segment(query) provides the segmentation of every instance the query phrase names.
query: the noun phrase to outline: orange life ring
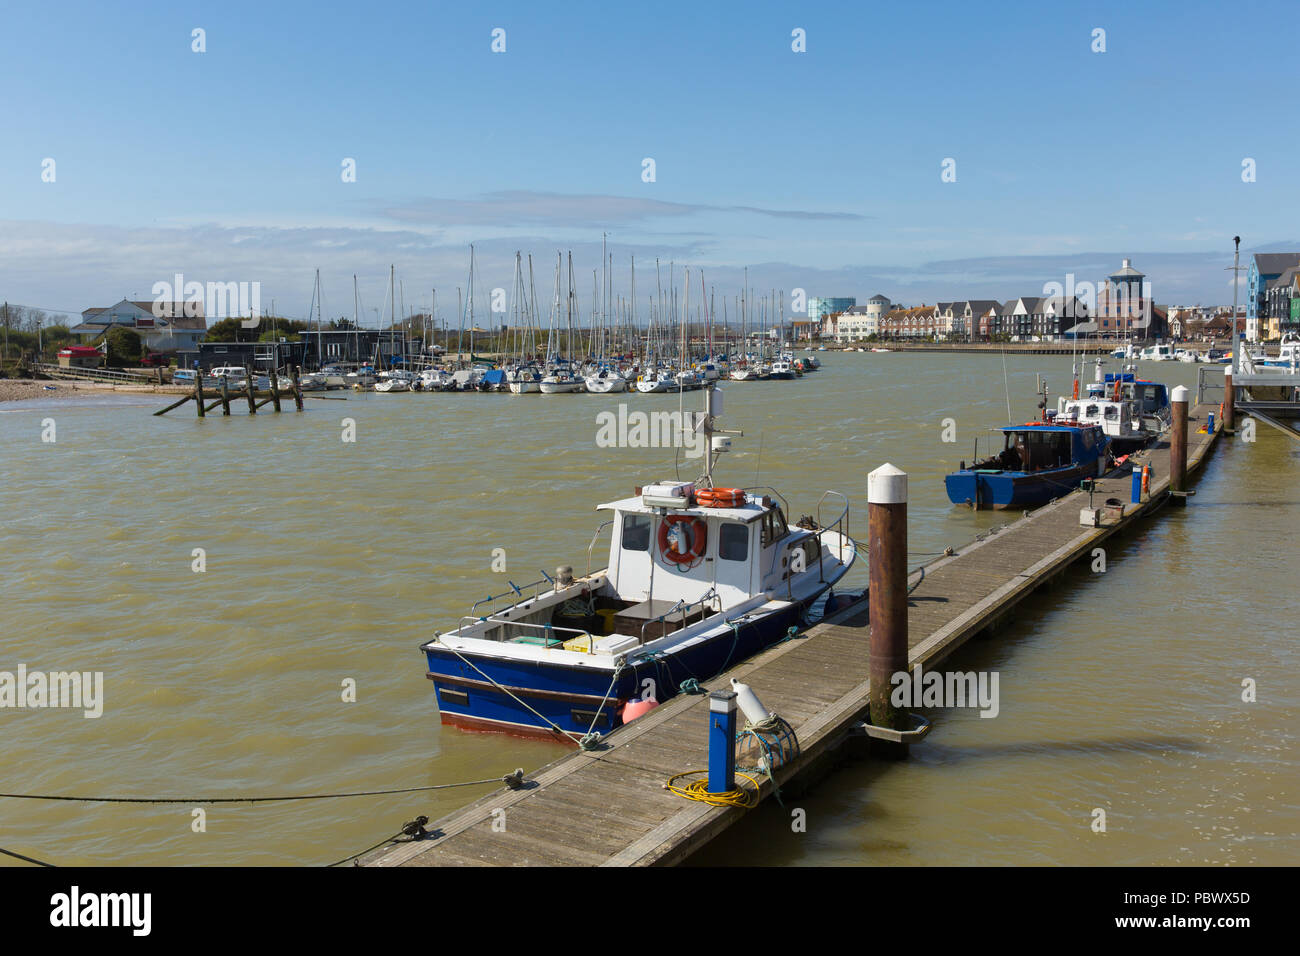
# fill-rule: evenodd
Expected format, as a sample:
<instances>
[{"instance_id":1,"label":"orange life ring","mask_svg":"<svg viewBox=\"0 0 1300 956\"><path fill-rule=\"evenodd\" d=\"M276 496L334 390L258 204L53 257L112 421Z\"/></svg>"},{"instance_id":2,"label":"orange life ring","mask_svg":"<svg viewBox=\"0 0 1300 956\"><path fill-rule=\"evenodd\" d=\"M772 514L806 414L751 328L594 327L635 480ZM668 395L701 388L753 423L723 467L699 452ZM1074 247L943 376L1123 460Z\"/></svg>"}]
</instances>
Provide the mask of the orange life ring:
<instances>
[{"instance_id":1,"label":"orange life ring","mask_svg":"<svg viewBox=\"0 0 1300 956\"><path fill-rule=\"evenodd\" d=\"M738 507L743 506L745 499L745 494L742 489L734 488L721 488L716 487L699 489L694 493L698 503L703 507L709 508Z\"/></svg>"},{"instance_id":2,"label":"orange life ring","mask_svg":"<svg viewBox=\"0 0 1300 956\"><path fill-rule=\"evenodd\" d=\"M661 554L664 559L679 565L694 564L703 555L707 545L707 526L703 519L688 515L667 515L661 522L658 532L657 538ZM687 552L679 552L670 546L668 536L672 526L679 523L685 525L689 530L691 544Z\"/></svg>"},{"instance_id":3,"label":"orange life ring","mask_svg":"<svg viewBox=\"0 0 1300 956\"><path fill-rule=\"evenodd\" d=\"M1143 465L1141 475L1141 492L1149 495L1150 491L1150 483L1151 473L1149 465Z\"/></svg>"}]
</instances>

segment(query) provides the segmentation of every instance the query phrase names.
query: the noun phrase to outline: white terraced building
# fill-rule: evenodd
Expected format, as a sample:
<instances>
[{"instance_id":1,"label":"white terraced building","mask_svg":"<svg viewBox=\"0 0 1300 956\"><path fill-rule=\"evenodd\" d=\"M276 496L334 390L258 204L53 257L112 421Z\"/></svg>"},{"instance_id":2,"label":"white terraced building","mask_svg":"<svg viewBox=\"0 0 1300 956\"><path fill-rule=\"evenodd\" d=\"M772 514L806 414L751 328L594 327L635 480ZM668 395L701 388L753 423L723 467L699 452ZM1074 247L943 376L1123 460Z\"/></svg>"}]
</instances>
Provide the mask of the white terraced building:
<instances>
[{"instance_id":1,"label":"white terraced building","mask_svg":"<svg viewBox=\"0 0 1300 956\"><path fill-rule=\"evenodd\" d=\"M891 309L891 303L887 297L878 294L868 299L866 304L849 308L839 315L834 335L836 342L862 341L873 335L879 334L881 317Z\"/></svg>"}]
</instances>

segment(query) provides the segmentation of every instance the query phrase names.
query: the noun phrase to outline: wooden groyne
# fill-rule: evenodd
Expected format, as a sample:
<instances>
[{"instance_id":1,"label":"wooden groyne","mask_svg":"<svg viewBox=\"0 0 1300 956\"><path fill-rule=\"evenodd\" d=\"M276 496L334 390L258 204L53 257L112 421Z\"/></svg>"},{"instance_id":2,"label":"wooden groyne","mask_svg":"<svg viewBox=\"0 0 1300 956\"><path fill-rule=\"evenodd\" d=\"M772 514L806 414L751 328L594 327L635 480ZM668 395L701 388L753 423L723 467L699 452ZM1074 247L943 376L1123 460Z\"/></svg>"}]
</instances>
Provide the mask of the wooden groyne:
<instances>
[{"instance_id":1,"label":"wooden groyne","mask_svg":"<svg viewBox=\"0 0 1300 956\"><path fill-rule=\"evenodd\" d=\"M361 856L359 866L549 865L661 865L681 862L749 811L737 806L720 807L683 799L663 786L672 774L708 767L709 698L682 694L605 737L600 750L575 752L529 775L523 789L501 790L429 824L427 838L386 847ZM1102 512L1097 526L1081 524L1081 510L1090 506L1087 492L1074 492L942 556L911 575L906 610L908 664L933 669L974 636L994 629L1033 590L1058 578L1112 536L1130 529L1167 503L1185 500L1170 493L1170 442L1166 440L1134 456L1137 466L1149 468L1150 485L1139 504L1131 503L1132 476L1128 472L1097 480L1091 499ZM780 714L796 730L800 748L797 758L774 771L775 784L783 789L809 785L836 762L843 743L860 736L870 702L869 609L862 601L705 683L721 689L734 677L754 687L768 708ZM1217 404L1192 407L1185 449L1187 473L1194 473L1207 458L1223 430L1219 421L1212 432L1203 432L1208 412L1220 418ZM758 776L760 800L772 795L773 781ZM1105 509L1108 499L1121 505Z\"/></svg>"},{"instance_id":2,"label":"wooden groyne","mask_svg":"<svg viewBox=\"0 0 1300 956\"><path fill-rule=\"evenodd\" d=\"M272 403L275 412L282 411L282 398L293 400L297 411L303 411L303 399L298 367L293 367L291 371L291 387L286 392L280 389L278 383L278 371L272 371L268 378L269 389L258 391L255 387L255 379L251 371L246 371L245 384L232 392L224 376L216 393L217 397L209 403L206 398L201 374L196 374L193 389L179 400L155 412L154 416L161 416L191 401L195 403L197 417L202 418L210 411L220 406L224 415L231 415L231 403L246 399L248 414L256 414L258 409Z\"/></svg>"}]
</instances>

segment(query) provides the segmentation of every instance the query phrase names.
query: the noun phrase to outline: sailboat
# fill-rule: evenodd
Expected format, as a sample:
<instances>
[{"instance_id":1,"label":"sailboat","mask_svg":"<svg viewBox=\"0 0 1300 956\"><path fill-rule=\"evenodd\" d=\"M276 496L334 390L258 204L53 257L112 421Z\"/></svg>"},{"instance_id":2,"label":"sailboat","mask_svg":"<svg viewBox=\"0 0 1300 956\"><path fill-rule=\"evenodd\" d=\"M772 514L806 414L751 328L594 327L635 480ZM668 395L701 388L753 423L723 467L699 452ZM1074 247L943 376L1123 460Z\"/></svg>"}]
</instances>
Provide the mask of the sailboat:
<instances>
[{"instance_id":1,"label":"sailboat","mask_svg":"<svg viewBox=\"0 0 1300 956\"><path fill-rule=\"evenodd\" d=\"M628 389L628 382L619 371L609 363L605 355L606 341L606 326L608 322L608 306L609 292L607 284L610 280L608 276L602 290L600 351L597 368L584 377L586 391L594 394L621 393ZM635 267L633 258L631 282L633 300L635 301ZM604 256L604 237L602 237L602 259Z\"/></svg>"}]
</instances>

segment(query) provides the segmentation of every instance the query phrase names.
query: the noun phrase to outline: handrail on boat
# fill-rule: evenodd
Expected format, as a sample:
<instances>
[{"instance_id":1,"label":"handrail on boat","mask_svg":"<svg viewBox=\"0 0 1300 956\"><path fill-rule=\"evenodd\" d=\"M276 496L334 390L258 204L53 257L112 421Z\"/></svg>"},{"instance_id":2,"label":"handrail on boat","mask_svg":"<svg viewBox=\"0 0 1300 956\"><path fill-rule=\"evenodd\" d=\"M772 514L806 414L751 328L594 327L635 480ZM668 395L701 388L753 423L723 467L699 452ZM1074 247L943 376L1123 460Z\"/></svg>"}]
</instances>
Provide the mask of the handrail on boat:
<instances>
[{"instance_id":1,"label":"handrail on boat","mask_svg":"<svg viewBox=\"0 0 1300 956\"><path fill-rule=\"evenodd\" d=\"M491 595L471 605L471 613L479 607L489 603L493 604L493 611L495 611L495 601L513 594L523 598L523 589L536 587L546 583L554 586L554 579L543 570L538 569L543 579L521 586L515 585L513 581L508 581L511 589L496 595Z\"/></svg>"},{"instance_id":2,"label":"handrail on boat","mask_svg":"<svg viewBox=\"0 0 1300 956\"><path fill-rule=\"evenodd\" d=\"M643 623L641 630L640 643L645 645L645 630L650 624L663 623L669 616L674 614L680 609L686 610L684 617L689 617L689 609L697 605L703 606L710 601L716 602L716 612L720 613L722 609L721 599L714 588L710 588L699 600L687 603L680 599L670 608L657 618L651 619Z\"/></svg>"},{"instance_id":3,"label":"handrail on boat","mask_svg":"<svg viewBox=\"0 0 1300 956\"><path fill-rule=\"evenodd\" d=\"M815 512L817 523L820 530L838 529L839 538L838 551L838 559L843 564L843 548L844 540L850 536L849 524L850 504L846 495L837 491L828 490L823 493L817 504ZM842 501L843 507L837 518L827 526L821 519L821 508L827 497L834 495ZM820 579L824 581L821 565L821 551L819 546L818 554Z\"/></svg>"},{"instance_id":4,"label":"handrail on boat","mask_svg":"<svg viewBox=\"0 0 1300 956\"><path fill-rule=\"evenodd\" d=\"M610 526L614 523L614 519L610 519L602 524L597 528L589 545L588 550L587 578L591 576L591 567L592 553L595 545L601 533L605 528Z\"/></svg>"}]
</instances>

